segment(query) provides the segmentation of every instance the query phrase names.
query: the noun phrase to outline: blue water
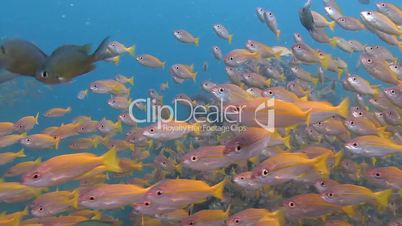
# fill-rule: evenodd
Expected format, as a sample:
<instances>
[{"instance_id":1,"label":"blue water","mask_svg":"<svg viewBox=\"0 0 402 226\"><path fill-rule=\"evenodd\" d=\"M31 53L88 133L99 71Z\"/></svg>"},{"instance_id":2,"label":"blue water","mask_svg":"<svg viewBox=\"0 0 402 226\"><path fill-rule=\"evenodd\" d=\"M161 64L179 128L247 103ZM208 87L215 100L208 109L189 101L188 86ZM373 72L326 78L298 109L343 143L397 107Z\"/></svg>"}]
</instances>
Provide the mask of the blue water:
<instances>
[{"instance_id":1,"label":"blue water","mask_svg":"<svg viewBox=\"0 0 402 226\"><path fill-rule=\"evenodd\" d=\"M178 93L185 93L191 95L201 93L200 83L206 79L219 83L227 81L224 62L215 60L211 51L211 45L217 45L226 53L235 48L243 48L249 38L274 46L279 45L290 47L293 43L293 33L300 32L308 44L340 57L348 62L351 71L373 81L363 69L355 70L358 54L350 55L326 44L319 44L311 39L300 23L297 12L305 2L301 0L218 0L214 1L200 0L121 0L117 1L97 0L74 1L48 0L31 1L23 0L2 0L0 22L0 39L19 38L32 41L48 54L54 49L63 44L92 44L93 50L107 36L127 45L136 44L136 53L141 54L148 53L156 56L167 63L164 70L146 68L137 63L134 58L127 55L123 56L119 65L98 61L96 70L69 83L51 86L47 86L27 77L18 78L12 92L17 92L18 87L24 89L22 94L0 93L0 95L9 95L7 103L1 104L0 111L0 121L15 121L26 115L34 115L38 112L42 113L53 107L71 107L74 111L64 117L55 119L40 117L39 124L29 133L37 133L45 128L69 122L75 117L81 115L89 115L98 121L104 117L116 121L119 112L106 105L110 95L98 95L90 93L84 101L77 100L76 95L79 90L87 89L92 81L104 79L113 79L115 74L119 73L136 78L131 93L132 98L146 97L149 88L159 89L159 84L169 81L169 89L162 93L167 103ZM180 85L174 83L168 72L169 66L176 63L194 64L198 74L196 82L188 81ZM273 12L277 18L281 32L281 37L278 42L273 33L257 19L255 12L256 7L263 7ZM379 40L375 35L367 31L353 32L342 30L338 25L335 32L327 31L330 36L336 35L348 39L356 39L368 44L388 45ZM337 0L345 15L358 17L360 10L375 9L375 1L368 5L362 5L356 0ZM200 46L188 45L179 42L172 35L173 31L181 28L189 31L200 39ZM39 155L45 159L52 156L70 152L66 146L70 142L66 141L61 146L60 150L42 151L27 151L28 157L23 160L35 160ZM233 42L230 46L225 40L219 38L212 29L214 23L223 23L233 35ZM14 205L0 204L0 212L22 209L23 204ZM325 15L322 1L313 0L313 9ZM389 47L395 56L402 56L396 47ZM16 161L0 168L1 172L16 163L22 160ZM203 73L202 67L203 62L208 62L208 71ZM19 144L6 149L13 151L20 149ZM339 97L346 95L342 90L338 90ZM399 5L401 0L387 0Z\"/></svg>"}]
</instances>

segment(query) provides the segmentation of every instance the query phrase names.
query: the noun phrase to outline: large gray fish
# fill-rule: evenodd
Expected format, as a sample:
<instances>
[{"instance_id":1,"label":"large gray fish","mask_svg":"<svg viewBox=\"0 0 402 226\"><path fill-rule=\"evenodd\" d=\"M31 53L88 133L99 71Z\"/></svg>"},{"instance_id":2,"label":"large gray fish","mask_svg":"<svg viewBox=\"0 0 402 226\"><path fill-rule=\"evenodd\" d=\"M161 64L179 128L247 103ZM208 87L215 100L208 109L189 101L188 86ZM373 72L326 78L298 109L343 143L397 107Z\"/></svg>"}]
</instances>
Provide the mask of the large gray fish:
<instances>
[{"instance_id":1,"label":"large gray fish","mask_svg":"<svg viewBox=\"0 0 402 226\"><path fill-rule=\"evenodd\" d=\"M36 71L35 75L38 80L44 83L49 84L55 84L62 83L70 81L75 77L91 72L95 69L94 63L101 60L111 57L105 55L108 44L108 38L105 38L93 54L89 53L90 49L90 45L85 45L81 46L75 45L64 45L54 50L52 54L48 57L44 64Z\"/></svg>"},{"instance_id":2,"label":"large gray fish","mask_svg":"<svg viewBox=\"0 0 402 226\"><path fill-rule=\"evenodd\" d=\"M32 43L24 40L16 39L11 39L3 42L0 46L0 65L5 69L10 72L17 74L25 75L34 76L39 67L46 61L47 55L35 45Z\"/></svg>"}]
</instances>

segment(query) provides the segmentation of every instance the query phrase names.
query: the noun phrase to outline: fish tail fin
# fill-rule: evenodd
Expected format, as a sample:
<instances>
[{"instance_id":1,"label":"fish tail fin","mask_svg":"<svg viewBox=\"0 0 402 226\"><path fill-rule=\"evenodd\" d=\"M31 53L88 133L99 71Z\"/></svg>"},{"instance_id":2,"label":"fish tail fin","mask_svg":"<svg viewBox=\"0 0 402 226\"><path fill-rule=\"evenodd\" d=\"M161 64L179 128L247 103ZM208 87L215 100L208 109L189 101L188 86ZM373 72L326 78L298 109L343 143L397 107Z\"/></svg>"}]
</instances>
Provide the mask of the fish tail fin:
<instances>
[{"instance_id":1,"label":"fish tail fin","mask_svg":"<svg viewBox=\"0 0 402 226\"><path fill-rule=\"evenodd\" d=\"M135 149L135 144L129 144L129 149L132 151L136 150Z\"/></svg>"},{"instance_id":2,"label":"fish tail fin","mask_svg":"<svg viewBox=\"0 0 402 226\"><path fill-rule=\"evenodd\" d=\"M339 151L335 154L335 158L334 167L338 167L344 155L344 151L342 150L343 151Z\"/></svg>"},{"instance_id":3,"label":"fish tail fin","mask_svg":"<svg viewBox=\"0 0 402 226\"><path fill-rule=\"evenodd\" d=\"M135 55L136 47L137 46L133 45L127 48L127 53L128 51L129 55L134 56Z\"/></svg>"},{"instance_id":4,"label":"fish tail fin","mask_svg":"<svg viewBox=\"0 0 402 226\"><path fill-rule=\"evenodd\" d=\"M265 80L264 82L266 86L270 86L272 82L272 80L270 79Z\"/></svg>"},{"instance_id":5,"label":"fish tail fin","mask_svg":"<svg viewBox=\"0 0 402 226\"><path fill-rule=\"evenodd\" d=\"M274 53L275 58L278 60L280 60L281 59L282 51L278 51Z\"/></svg>"},{"instance_id":6,"label":"fish tail fin","mask_svg":"<svg viewBox=\"0 0 402 226\"><path fill-rule=\"evenodd\" d=\"M386 129L388 128L384 127L380 127L376 129L378 130L377 132L380 137L388 138L388 137L392 136L392 133L391 132L387 132Z\"/></svg>"},{"instance_id":7,"label":"fish tail fin","mask_svg":"<svg viewBox=\"0 0 402 226\"><path fill-rule=\"evenodd\" d=\"M277 211L272 212L272 216L273 216L279 221L279 225L285 225L285 219L284 210L280 208L281 209L275 210Z\"/></svg>"},{"instance_id":8,"label":"fish tail fin","mask_svg":"<svg viewBox=\"0 0 402 226\"><path fill-rule=\"evenodd\" d=\"M391 189L388 189L386 190L374 193L376 200L378 204L378 208L381 209L383 209L387 207L390 199L393 192Z\"/></svg>"},{"instance_id":9,"label":"fish tail fin","mask_svg":"<svg viewBox=\"0 0 402 226\"><path fill-rule=\"evenodd\" d=\"M105 59L105 55L104 54L108 46L109 42L109 37L106 37L106 38L102 40L102 41L98 47L93 54L94 60L96 61Z\"/></svg>"},{"instance_id":10,"label":"fish tail fin","mask_svg":"<svg viewBox=\"0 0 402 226\"><path fill-rule=\"evenodd\" d=\"M336 21L332 21L331 23L330 21L328 25L331 31L334 31L334 28L336 24Z\"/></svg>"},{"instance_id":11,"label":"fish tail fin","mask_svg":"<svg viewBox=\"0 0 402 226\"><path fill-rule=\"evenodd\" d=\"M318 78L312 78L312 82L315 88L317 86L320 79Z\"/></svg>"},{"instance_id":12,"label":"fish tail fin","mask_svg":"<svg viewBox=\"0 0 402 226\"><path fill-rule=\"evenodd\" d=\"M115 127L117 131L122 132L122 123L119 119L115 124Z\"/></svg>"},{"instance_id":13,"label":"fish tail fin","mask_svg":"<svg viewBox=\"0 0 402 226\"><path fill-rule=\"evenodd\" d=\"M226 183L226 177L224 180L213 186L212 187L211 189L212 193L213 196L218 199L223 200L224 196L223 195L224 188Z\"/></svg>"},{"instance_id":14,"label":"fish tail fin","mask_svg":"<svg viewBox=\"0 0 402 226\"><path fill-rule=\"evenodd\" d=\"M392 189L387 189L387 190L376 192L374 194L376 200L378 205L378 209L382 210L386 208L391 197L392 193Z\"/></svg>"},{"instance_id":15,"label":"fish tail fin","mask_svg":"<svg viewBox=\"0 0 402 226\"><path fill-rule=\"evenodd\" d=\"M72 196L73 196L71 200L71 206L76 209L78 208L79 202L79 189L76 189L72 191Z\"/></svg>"},{"instance_id":16,"label":"fish tail fin","mask_svg":"<svg viewBox=\"0 0 402 226\"><path fill-rule=\"evenodd\" d=\"M277 40L279 41L280 39L281 31L279 30L277 30L276 35Z\"/></svg>"},{"instance_id":17,"label":"fish tail fin","mask_svg":"<svg viewBox=\"0 0 402 226\"><path fill-rule=\"evenodd\" d=\"M120 61L120 56L116 56L112 58L113 63L116 65L118 65Z\"/></svg>"},{"instance_id":18,"label":"fish tail fin","mask_svg":"<svg viewBox=\"0 0 402 226\"><path fill-rule=\"evenodd\" d=\"M55 145L55 149L58 150L61 139L60 135L59 137L56 138Z\"/></svg>"},{"instance_id":19,"label":"fish tail fin","mask_svg":"<svg viewBox=\"0 0 402 226\"><path fill-rule=\"evenodd\" d=\"M286 135L288 136L284 137L282 141L283 141L283 145L285 145L290 151L291 147L290 140L291 136L290 135Z\"/></svg>"},{"instance_id":20,"label":"fish tail fin","mask_svg":"<svg viewBox=\"0 0 402 226\"><path fill-rule=\"evenodd\" d=\"M15 154L17 155L15 156L20 157L26 157L25 153L23 148Z\"/></svg>"},{"instance_id":21,"label":"fish tail fin","mask_svg":"<svg viewBox=\"0 0 402 226\"><path fill-rule=\"evenodd\" d=\"M305 112L306 116L306 125L309 126L310 126L311 121L311 117L312 111L310 108L309 110Z\"/></svg>"},{"instance_id":22,"label":"fish tail fin","mask_svg":"<svg viewBox=\"0 0 402 226\"><path fill-rule=\"evenodd\" d=\"M338 79L339 81L342 77L344 70L342 69L338 69L337 76L338 74Z\"/></svg>"},{"instance_id":23,"label":"fish tail fin","mask_svg":"<svg viewBox=\"0 0 402 226\"><path fill-rule=\"evenodd\" d=\"M40 157L38 157L34 162L38 164L42 162L42 158Z\"/></svg>"},{"instance_id":24,"label":"fish tail fin","mask_svg":"<svg viewBox=\"0 0 402 226\"><path fill-rule=\"evenodd\" d=\"M328 178L330 173L328 169L327 161L328 159L328 154L323 154L313 159L314 164L314 168L325 178Z\"/></svg>"},{"instance_id":25,"label":"fish tail fin","mask_svg":"<svg viewBox=\"0 0 402 226\"><path fill-rule=\"evenodd\" d=\"M336 47L337 43L337 39L335 38L331 38L329 42L329 43L332 47Z\"/></svg>"},{"instance_id":26,"label":"fish tail fin","mask_svg":"<svg viewBox=\"0 0 402 226\"><path fill-rule=\"evenodd\" d=\"M331 57L330 55L326 55L321 59L320 60L320 64L322 67L322 68L326 70L327 69L328 69L330 63Z\"/></svg>"},{"instance_id":27,"label":"fish tail fin","mask_svg":"<svg viewBox=\"0 0 402 226\"><path fill-rule=\"evenodd\" d=\"M67 107L66 111L69 112L73 111L71 110L73 109L69 106L70 107Z\"/></svg>"},{"instance_id":28,"label":"fish tail fin","mask_svg":"<svg viewBox=\"0 0 402 226\"><path fill-rule=\"evenodd\" d=\"M195 72L192 74L192 78L194 82L195 81L197 76L197 72Z\"/></svg>"},{"instance_id":29,"label":"fish tail fin","mask_svg":"<svg viewBox=\"0 0 402 226\"><path fill-rule=\"evenodd\" d=\"M108 171L117 172L121 172L121 169L119 165L119 161L116 148L113 148L111 149L101 156L103 163Z\"/></svg>"},{"instance_id":30,"label":"fish tail fin","mask_svg":"<svg viewBox=\"0 0 402 226\"><path fill-rule=\"evenodd\" d=\"M93 137L91 140L91 145L94 147L92 148L97 148L100 141L101 140L97 137Z\"/></svg>"},{"instance_id":31,"label":"fish tail fin","mask_svg":"<svg viewBox=\"0 0 402 226\"><path fill-rule=\"evenodd\" d=\"M355 217L356 213L356 207L354 206L344 206L343 208L342 206L342 211L348 215L348 216L353 218L354 215Z\"/></svg>"},{"instance_id":32,"label":"fish tail fin","mask_svg":"<svg viewBox=\"0 0 402 226\"><path fill-rule=\"evenodd\" d=\"M162 68L165 69L166 63L166 61L162 62Z\"/></svg>"},{"instance_id":33,"label":"fish tail fin","mask_svg":"<svg viewBox=\"0 0 402 226\"><path fill-rule=\"evenodd\" d=\"M231 33L228 38L228 43L231 44L232 44L233 36Z\"/></svg>"},{"instance_id":34,"label":"fish tail fin","mask_svg":"<svg viewBox=\"0 0 402 226\"><path fill-rule=\"evenodd\" d=\"M35 124L37 125L40 123L38 122L39 116L39 111L35 116Z\"/></svg>"},{"instance_id":35,"label":"fish tail fin","mask_svg":"<svg viewBox=\"0 0 402 226\"><path fill-rule=\"evenodd\" d=\"M197 36L194 40L194 44L197 46L199 46L199 39Z\"/></svg>"},{"instance_id":36,"label":"fish tail fin","mask_svg":"<svg viewBox=\"0 0 402 226\"><path fill-rule=\"evenodd\" d=\"M183 164L179 164L175 165L175 169L180 175L182 172L183 166L181 165Z\"/></svg>"},{"instance_id":37,"label":"fish tail fin","mask_svg":"<svg viewBox=\"0 0 402 226\"><path fill-rule=\"evenodd\" d=\"M350 99L346 98L336 107L337 109L338 114L344 118L347 118L349 114L349 100Z\"/></svg>"},{"instance_id":38,"label":"fish tail fin","mask_svg":"<svg viewBox=\"0 0 402 226\"><path fill-rule=\"evenodd\" d=\"M129 84L133 86L134 84L134 77L132 77L134 76L130 77L127 81Z\"/></svg>"}]
</instances>

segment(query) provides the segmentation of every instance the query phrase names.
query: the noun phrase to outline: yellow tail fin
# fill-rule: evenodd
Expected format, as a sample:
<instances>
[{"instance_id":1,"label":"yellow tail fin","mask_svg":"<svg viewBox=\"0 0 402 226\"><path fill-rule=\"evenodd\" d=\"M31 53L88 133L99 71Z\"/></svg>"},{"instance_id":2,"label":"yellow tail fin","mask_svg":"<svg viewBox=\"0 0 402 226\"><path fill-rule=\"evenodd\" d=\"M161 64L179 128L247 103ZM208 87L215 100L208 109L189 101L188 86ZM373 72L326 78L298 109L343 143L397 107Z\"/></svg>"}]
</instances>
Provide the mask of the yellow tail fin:
<instances>
[{"instance_id":1,"label":"yellow tail fin","mask_svg":"<svg viewBox=\"0 0 402 226\"><path fill-rule=\"evenodd\" d=\"M315 87L316 87L319 81L319 79L317 78L312 78L312 81L311 81Z\"/></svg>"},{"instance_id":2,"label":"yellow tail fin","mask_svg":"<svg viewBox=\"0 0 402 226\"><path fill-rule=\"evenodd\" d=\"M55 149L58 150L60 141L61 141L61 137L57 137L55 143Z\"/></svg>"},{"instance_id":3,"label":"yellow tail fin","mask_svg":"<svg viewBox=\"0 0 402 226\"><path fill-rule=\"evenodd\" d=\"M335 155L334 167L338 167L344 155L344 151L342 150L343 151L338 151Z\"/></svg>"},{"instance_id":4,"label":"yellow tail fin","mask_svg":"<svg viewBox=\"0 0 402 226\"><path fill-rule=\"evenodd\" d=\"M26 157L25 152L24 154L24 149L22 149L16 153L16 157Z\"/></svg>"},{"instance_id":5,"label":"yellow tail fin","mask_svg":"<svg viewBox=\"0 0 402 226\"><path fill-rule=\"evenodd\" d=\"M233 39L233 35L229 35L228 40L229 44L231 44Z\"/></svg>"},{"instance_id":6,"label":"yellow tail fin","mask_svg":"<svg viewBox=\"0 0 402 226\"><path fill-rule=\"evenodd\" d=\"M120 61L120 56L116 56L112 58L113 63L116 65L118 65Z\"/></svg>"},{"instance_id":7,"label":"yellow tail fin","mask_svg":"<svg viewBox=\"0 0 402 226\"><path fill-rule=\"evenodd\" d=\"M281 59L282 51L278 51L274 53L275 58L278 60L280 60Z\"/></svg>"},{"instance_id":8,"label":"yellow tail fin","mask_svg":"<svg viewBox=\"0 0 402 226\"><path fill-rule=\"evenodd\" d=\"M219 183L215 185L211 188L212 194L215 197L221 200L223 200L224 197L223 196L224 187L226 182L226 177L224 180Z\"/></svg>"},{"instance_id":9,"label":"yellow tail fin","mask_svg":"<svg viewBox=\"0 0 402 226\"><path fill-rule=\"evenodd\" d=\"M309 111L305 111L306 117L306 125L309 126L310 126L311 120L312 109L307 110Z\"/></svg>"},{"instance_id":10,"label":"yellow tail fin","mask_svg":"<svg viewBox=\"0 0 402 226\"><path fill-rule=\"evenodd\" d=\"M349 114L349 100L350 99L346 98L336 107L337 109L337 113L344 118L347 118Z\"/></svg>"},{"instance_id":11,"label":"yellow tail fin","mask_svg":"<svg viewBox=\"0 0 402 226\"><path fill-rule=\"evenodd\" d=\"M341 69L338 69L338 73L337 73L339 81L342 77L343 73L343 71L345 70Z\"/></svg>"},{"instance_id":12,"label":"yellow tail fin","mask_svg":"<svg viewBox=\"0 0 402 226\"><path fill-rule=\"evenodd\" d=\"M386 190L374 193L376 199L379 206L378 207L379 209L383 209L387 207L392 194L392 190L390 189L388 189Z\"/></svg>"},{"instance_id":13,"label":"yellow tail fin","mask_svg":"<svg viewBox=\"0 0 402 226\"><path fill-rule=\"evenodd\" d=\"M284 145L290 150L291 149L290 140L291 136L289 135L285 136L287 137L283 137L283 145Z\"/></svg>"},{"instance_id":14,"label":"yellow tail fin","mask_svg":"<svg viewBox=\"0 0 402 226\"><path fill-rule=\"evenodd\" d=\"M276 35L277 40L280 40L281 31L279 30L277 30Z\"/></svg>"},{"instance_id":15,"label":"yellow tail fin","mask_svg":"<svg viewBox=\"0 0 402 226\"><path fill-rule=\"evenodd\" d=\"M328 154L324 154L322 155L317 157L313 159L312 159L314 163L314 167L324 178L328 178L330 173L328 169L327 161L328 159Z\"/></svg>"},{"instance_id":16,"label":"yellow tail fin","mask_svg":"<svg viewBox=\"0 0 402 226\"><path fill-rule=\"evenodd\" d=\"M356 207L352 206L344 206L343 208L342 206L342 211L348 215L348 216L352 218L353 217L356 215Z\"/></svg>"},{"instance_id":17,"label":"yellow tail fin","mask_svg":"<svg viewBox=\"0 0 402 226\"><path fill-rule=\"evenodd\" d=\"M116 172L120 172L122 171L119 165L119 161L118 159L117 152L116 148L113 148L111 149L103 155L100 157L103 159L103 163L105 167L106 167L108 171Z\"/></svg>"},{"instance_id":18,"label":"yellow tail fin","mask_svg":"<svg viewBox=\"0 0 402 226\"><path fill-rule=\"evenodd\" d=\"M115 127L118 132L121 132L122 130L122 123L119 119L115 124Z\"/></svg>"},{"instance_id":19,"label":"yellow tail fin","mask_svg":"<svg viewBox=\"0 0 402 226\"><path fill-rule=\"evenodd\" d=\"M127 81L129 84L133 86L134 84L134 77L130 77Z\"/></svg>"},{"instance_id":20,"label":"yellow tail fin","mask_svg":"<svg viewBox=\"0 0 402 226\"><path fill-rule=\"evenodd\" d=\"M329 42L329 43L332 47L336 47L337 45L337 39L335 38L331 38Z\"/></svg>"},{"instance_id":21,"label":"yellow tail fin","mask_svg":"<svg viewBox=\"0 0 402 226\"><path fill-rule=\"evenodd\" d=\"M38 121L39 116L39 112L38 112L35 117L35 124L38 125L39 124Z\"/></svg>"},{"instance_id":22,"label":"yellow tail fin","mask_svg":"<svg viewBox=\"0 0 402 226\"><path fill-rule=\"evenodd\" d=\"M271 213L272 214L272 218L273 217L279 221L279 225L285 225L285 218L284 211L283 209L279 209Z\"/></svg>"},{"instance_id":23,"label":"yellow tail fin","mask_svg":"<svg viewBox=\"0 0 402 226\"><path fill-rule=\"evenodd\" d=\"M135 54L136 46L134 45L130 46L132 47L127 48L127 52L132 56L136 55Z\"/></svg>"},{"instance_id":24,"label":"yellow tail fin","mask_svg":"<svg viewBox=\"0 0 402 226\"><path fill-rule=\"evenodd\" d=\"M175 169L180 175L182 172L182 167L183 169L182 164L177 164L176 166L175 164Z\"/></svg>"},{"instance_id":25,"label":"yellow tail fin","mask_svg":"<svg viewBox=\"0 0 402 226\"><path fill-rule=\"evenodd\" d=\"M334 32L334 28L336 24L336 21L333 21L329 23L328 26L332 32L333 30Z\"/></svg>"},{"instance_id":26,"label":"yellow tail fin","mask_svg":"<svg viewBox=\"0 0 402 226\"><path fill-rule=\"evenodd\" d=\"M331 56L330 55L326 55L320 59L320 64L322 67L322 68L326 70L327 69L328 69L331 59Z\"/></svg>"},{"instance_id":27,"label":"yellow tail fin","mask_svg":"<svg viewBox=\"0 0 402 226\"><path fill-rule=\"evenodd\" d=\"M79 202L79 189L76 189L72 191L72 194L73 196L71 200L71 206L76 209L78 208Z\"/></svg>"},{"instance_id":28,"label":"yellow tail fin","mask_svg":"<svg viewBox=\"0 0 402 226\"><path fill-rule=\"evenodd\" d=\"M197 46L199 46L199 38L198 37L194 39L194 44Z\"/></svg>"}]
</instances>

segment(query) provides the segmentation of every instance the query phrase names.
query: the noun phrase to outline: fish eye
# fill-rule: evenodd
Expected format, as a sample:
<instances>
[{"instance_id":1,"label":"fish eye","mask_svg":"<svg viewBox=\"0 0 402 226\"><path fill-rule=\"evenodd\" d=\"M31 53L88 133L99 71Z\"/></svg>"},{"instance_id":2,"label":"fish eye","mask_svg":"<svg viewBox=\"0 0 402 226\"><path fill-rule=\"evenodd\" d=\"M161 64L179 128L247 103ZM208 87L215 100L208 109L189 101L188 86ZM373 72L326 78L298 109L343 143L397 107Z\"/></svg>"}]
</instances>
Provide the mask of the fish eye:
<instances>
[{"instance_id":1,"label":"fish eye","mask_svg":"<svg viewBox=\"0 0 402 226\"><path fill-rule=\"evenodd\" d=\"M390 90L391 94L395 94L395 90L391 90L391 92Z\"/></svg>"},{"instance_id":2,"label":"fish eye","mask_svg":"<svg viewBox=\"0 0 402 226\"><path fill-rule=\"evenodd\" d=\"M295 46L299 49L301 49L301 46L299 45Z\"/></svg>"},{"instance_id":3,"label":"fish eye","mask_svg":"<svg viewBox=\"0 0 402 226\"><path fill-rule=\"evenodd\" d=\"M41 210L41 212L45 209L41 206L39 209L40 212Z\"/></svg>"},{"instance_id":4,"label":"fish eye","mask_svg":"<svg viewBox=\"0 0 402 226\"><path fill-rule=\"evenodd\" d=\"M149 132L154 133L155 129L154 131L154 128L150 128L149 131Z\"/></svg>"},{"instance_id":5,"label":"fish eye","mask_svg":"<svg viewBox=\"0 0 402 226\"><path fill-rule=\"evenodd\" d=\"M141 57L139 57L140 60L144 60L143 59L142 55Z\"/></svg>"},{"instance_id":6,"label":"fish eye","mask_svg":"<svg viewBox=\"0 0 402 226\"><path fill-rule=\"evenodd\" d=\"M288 205L290 208L293 208L297 205L293 202L289 202Z\"/></svg>"},{"instance_id":7,"label":"fish eye","mask_svg":"<svg viewBox=\"0 0 402 226\"><path fill-rule=\"evenodd\" d=\"M356 142L352 144L353 147L357 147L358 145Z\"/></svg>"},{"instance_id":8,"label":"fish eye","mask_svg":"<svg viewBox=\"0 0 402 226\"><path fill-rule=\"evenodd\" d=\"M354 121L350 121L350 125L354 126L352 125L354 125Z\"/></svg>"},{"instance_id":9,"label":"fish eye","mask_svg":"<svg viewBox=\"0 0 402 226\"><path fill-rule=\"evenodd\" d=\"M191 162L192 161L194 162L198 160L197 156L192 156L191 158Z\"/></svg>"},{"instance_id":10,"label":"fish eye","mask_svg":"<svg viewBox=\"0 0 402 226\"><path fill-rule=\"evenodd\" d=\"M88 198L90 199L88 200L94 201L95 199L96 198L92 196Z\"/></svg>"},{"instance_id":11,"label":"fish eye","mask_svg":"<svg viewBox=\"0 0 402 226\"><path fill-rule=\"evenodd\" d=\"M381 173L380 172L376 172L375 175L377 177L381 177Z\"/></svg>"},{"instance_id":12,"label":"fish eye","mask_svg":"<svg viewBox=\"0 0 402 226\"><path fill-rule=\"evenodd\" d=\"M26 138L26 142L31 142L31 139L30 138Z\"/></svg>"},{"instance_id":13,"label":"fish eye","mask_svg":"<svg viewBox=\"0 0 402 226\"><path fill-rule=\"evenodd\" d=\"M38 173L34 173L32 177L34 179L39 179L40 178L40 174Z\"/></svg>"},{"instance_id":14,"label":"fish eye","mask_svg":"<svg viewBox=\"0 0 402 226\"><path fill-rule=\"evenodd\" d=\"M240 219L239 218L235 218L234 221L237 225L238 224L240 223Z\"/></svg>"},{"instance_id":15,"label":"fish eye","mask_svg":"<svg viewBox=\"0 0 402 226\"><path fill-rule=\"evenodd\" d=\"M237 152L241 151L241 146L240 145L236 145L235 150Z\"/></svg>"},{"instance_id":16,"label":"fish eye","mask_svg":"<svg viewBox=\"0 0 402 226\"><path fill-rule=\"evenodd\" d=\"M194 223L193 222L189 222L188 226L189 225L194 225Z\"/></svg>"},{"instance_id":17,"label":"fish eye","mask_svg":"<svg viewBox=\"0 0 402 226\"><path fill-rule=\"evenodd\" d=\"M384 7L385 7L385 3L381 3L381 6Z\"/></svg>"},{"instance_id":18,"label":"fish eye","mask_svg":"<svg viewBox=\"0 0 402 226\"><path fill-rule=\"evenodd\" d=\"M329 197L333 197L334 195L334 193L328 193L327 196Z\"/></svg>"},{"instance_id":19,"label":"fish eye","mask_svg":"<svg viewBox=\"0 0 402 226\"><path fill-rule=\"evenodd\" d=\"M270 172L266 169L263 169L261 175L263 176L267 176L269 173Z\"/></svg>"},{"instance_id":20,"label":"fish eye","mask_svg":"<svg viewBox=\"0 0 402 226\"><path fill-rule=\"evenodd\" d=\"M246 179L242 176L238 179L243 180L244 180Z\"/></svg>"},{"instance_id":21,"label":"fish eye","mask_svg":"<svg viewBox=\"0 0 402 226\"><path fill-rule=\"evenodd\" d=\"M163 195L162 194L162 191L159 190L155 193L159 196Z\"/></svg>"},{"instance_id":22,"label":"fish eye","mask_svg":"<svg viewBox=\"0 0 402 226\"><path fill-rule=\"evenodd\" d=\"M393 68L398 69L398 66L396 65L393 66L395 67Z\"/></svg>"},{"instance_id":23,"label":"fish eye","mask_svg":"<svg viewBox=\"0 0 402 226\"><path fill-rule=\"evenodd\" d=\"M215 27L219 28L222 26L218 25Z\"/></svg>"},{"instance_id":24,"label":"fish eye","mask_svg":"<svg viewBox=\"0 0 402 226\"><path fill-rule=\"evenodd\" d=\"M44 71L41 73L41 77L43 78L47 78L48 76L48 72Z\"/></svg>"},{"instance_id":25,"label":"fish eye","mask_svg":"<svg viewBox=\"0 0 402 226\"><path fill-rule=\"evenodd\" d=\"M326 187L326 183L323 181L322 180L320 184L322 187Z\"/></svg>"},{"instance_id":26,"label":"fish eye","mask_svg":"<svg viewBox=\"0 0 402 226\"><path fill-rule=\"evenodd\" d=\"M224 91L224 88L219 88L218 92L219 91L221 93L225 92Z\"/></svg>"},{"instance_id":27,"label":"fish eye","mask_svg":"<svg viewBox=\"0 0 402 226\"><path fill-rule=\"evenodd\" d=\"M358 79L356 77L352 77L352 80L355 81Z\"/></svg>"},{"instance_id":28,"label":"fish eye","mask_svg":"<svg viewBox=\"0 0 402 226\"><path fill-rule=\"evenodd\" d=\"M146 206L150 206L151 203L149 201L145 201L144 204Z\"/></svg>"},{"instance_id":29,"label":"fish eye","mask_svg":"<svg viewBox=\"0 0 402 226\"><path fill-rule=\"evenodd\" d=\"M369 12L367 12L367 15L371 15L372 14L369 10Z\"/></svg>"},{"instance_id":30,"label":"fish eye","mask_svg":"<svg viewBox=\"0 0 402 226\"><path fill-rule=\"evenodd\" d=\"M176 66L176 70L179 70L179 68L180 67Z\"/></svg>"},{"instance_id":31,"label":"fish eye","mask_svg":"<svg viewBox=\"0 0 402 226\"><path fill-rule=\"evenodd\" d=\"M228 58L232 61L233 61L233 57Z\"/></svg>"}]
</instances>

